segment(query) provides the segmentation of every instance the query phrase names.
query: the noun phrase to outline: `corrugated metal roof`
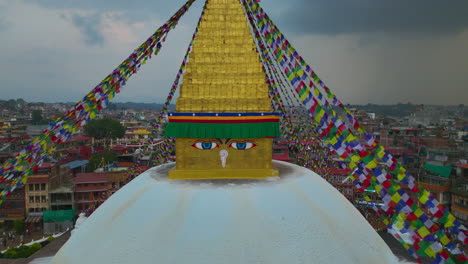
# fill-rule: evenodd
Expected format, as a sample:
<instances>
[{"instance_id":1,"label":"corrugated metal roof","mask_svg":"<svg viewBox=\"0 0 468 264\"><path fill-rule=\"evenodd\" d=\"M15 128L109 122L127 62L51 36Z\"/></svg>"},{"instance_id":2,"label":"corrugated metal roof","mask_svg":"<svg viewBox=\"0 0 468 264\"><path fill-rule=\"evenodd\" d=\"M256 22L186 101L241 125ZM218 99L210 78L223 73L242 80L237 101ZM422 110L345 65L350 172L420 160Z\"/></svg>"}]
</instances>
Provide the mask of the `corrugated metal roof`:
<instances>
[{"instance_id":1,"label":"corrugated metal roof","mask_svg":"<svg viewBox=\"0 0 468 264\"><path fill-rule=\"evenodd\" d=\"M70 168L70 169L74 169L80 167L81 167L89 163L89 161L87 160L74 160L76 161L69 162L63 165L64 166L66 166Z\"/></svg>"}]
</instances>

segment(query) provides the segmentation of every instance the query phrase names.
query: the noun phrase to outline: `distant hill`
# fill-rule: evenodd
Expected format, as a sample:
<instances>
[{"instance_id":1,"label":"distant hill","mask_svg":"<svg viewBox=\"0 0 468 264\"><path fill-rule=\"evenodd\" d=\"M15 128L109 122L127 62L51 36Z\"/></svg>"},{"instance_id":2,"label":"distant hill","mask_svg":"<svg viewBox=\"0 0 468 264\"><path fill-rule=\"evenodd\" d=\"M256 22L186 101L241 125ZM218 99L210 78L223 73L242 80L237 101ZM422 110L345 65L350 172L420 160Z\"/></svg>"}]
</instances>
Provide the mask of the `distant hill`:
<instances>
[{"instance_id":1,"label":"distant hill","mask_svg":"<svg viewBox=\"0 0 468 264\"><path fill-rule=\"evenodd\" d=\"M375 113L380 116L388 116L392 117L401 118L410 115L410 114L415 112L416 109L423 107L422 105L412 104L407 104L384 105L369 104L365 105L350 105L349 107L357 108L358 109L366 112L370 112Z\"/></svg>"},{"instance_id":2,"label":"distant hill","mask_svg":"<svg viewBox=\"0 0 468 264\"><path fill-rule=\"evenodd\" d=\"M158 103L142 103L130 102L126 102L124 103L110 103L108 107L110 109L123 109L144 110L148 110L159 111L163 108L164 104ZM170 112L175 110L175 106L176 105L172 104L169 107Z\"/></svg>"}]
</instances>

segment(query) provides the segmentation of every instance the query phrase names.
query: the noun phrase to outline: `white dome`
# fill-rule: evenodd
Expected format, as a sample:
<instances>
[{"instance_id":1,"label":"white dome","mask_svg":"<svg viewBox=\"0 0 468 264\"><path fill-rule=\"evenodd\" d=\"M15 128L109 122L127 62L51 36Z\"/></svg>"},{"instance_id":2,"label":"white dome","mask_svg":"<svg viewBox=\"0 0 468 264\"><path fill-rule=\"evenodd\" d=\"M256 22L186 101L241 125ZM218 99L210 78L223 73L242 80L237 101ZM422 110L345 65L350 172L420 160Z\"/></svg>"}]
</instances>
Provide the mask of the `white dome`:
<instances>
[{"instance_id":1,"label":"white dome","mask_svg":"<svg viewBox=\"0 0 468 264\"><path fill-rule=\"evenodd\" d=\"M261 264L336 263L376 264L399 263L385 243L360 214L340 193L318 175L304 168L284 162L274 161L274 165L280 170L281 179L268 180L196 181L169 181L166 172L174 167L174 163L155 167L142 174L111 197L89 218L82 225L57 254L52 262L57 264L112 263L204 264L255 263Z\"/></svg>"}]
</instances>

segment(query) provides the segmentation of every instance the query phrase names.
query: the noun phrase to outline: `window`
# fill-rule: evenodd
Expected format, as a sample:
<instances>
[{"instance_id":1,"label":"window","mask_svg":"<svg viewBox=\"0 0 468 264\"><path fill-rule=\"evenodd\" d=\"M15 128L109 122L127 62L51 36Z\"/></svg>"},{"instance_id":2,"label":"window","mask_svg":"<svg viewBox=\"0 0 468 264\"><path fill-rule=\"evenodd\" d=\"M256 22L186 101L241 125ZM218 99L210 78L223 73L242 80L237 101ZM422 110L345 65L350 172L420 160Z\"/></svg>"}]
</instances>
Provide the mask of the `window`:
<instances>
[{"instance_id":1,"label":"window","mask_svg":"<svg viewBox=\"0 0 468 264\"><path fill-rule=\"evenodd\" d=\"M43 195L41 197L41 203L46 203L46 197L47 196Z\"/></svg>"},{"instance_id":2,"label":"window","mask_svg":"<svg viewBox=\"0 0 468 264\"><path fill-rule=\"evenodd\" d=\"M30 203L34 203L34 196L29 196L29 201ZM30 186L32 186L31 184Z\"/></svg>"},{"instance_id":3,"label":"window","mask_svg":"<svg viewBox=\"0 0 468 264\"><path fill-rule=\"evenodd\" d=\"M36 203L40 203L40 196L35 196L35 201Z\"/></svg>"},{"instance_id":4,"label":"window","mask_svg":"<svg viewBox=\"0 0 468 264\"><path fill-rule=\"evenodd\" d=\"M35 191L39 191L40 190L39 185L40 184L35 184Z\"/></svg>"},{"instance_id":5,"label":"window","mask_svg":"<svg viewBox=\"0 0 468 264\"><path fill-rule=\"evenodd\" d=\"M43 183L41 185L41 191L45 191L46 187L46 185L47 184Z\"/></svg>"},{"instance_id":6,"label":"window","mask_svg":"<svg viewBox=\"0 0 468 264\"><path fill-rule=\"evenodd\" d=\"M33 184L29 184L29 191L33 191Z\"/></svg>"}]
</instances>

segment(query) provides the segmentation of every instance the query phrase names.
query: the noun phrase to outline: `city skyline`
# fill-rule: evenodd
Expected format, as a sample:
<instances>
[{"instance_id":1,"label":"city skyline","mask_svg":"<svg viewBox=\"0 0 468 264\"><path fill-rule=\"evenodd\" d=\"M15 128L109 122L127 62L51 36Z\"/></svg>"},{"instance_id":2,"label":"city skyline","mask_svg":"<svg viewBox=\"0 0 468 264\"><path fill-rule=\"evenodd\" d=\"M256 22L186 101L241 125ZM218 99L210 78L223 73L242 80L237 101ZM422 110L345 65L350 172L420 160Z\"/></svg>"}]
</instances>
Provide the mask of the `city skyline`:
<instances>
[{"instance_id":1,"label":"city skyline","mask_svg":"<svg viewBox=\"0 0 468 264\"><path fill-rule=\"evenodd\" d=\"M468 43L468 19L462 14L468 7L468 3L456 0L449 5L433 1L414 1L410 3L400 0L389 3L382 1L348 1L342 4L336 1L274 0L263 0L262 5L311 66L344 103L357 104L389 104L404 103L445 105L466 103L468 96L467 82L468 54L464 50ZM37 1L29 0L0 0L0 81L0 100L22 98L30 102L77 102L97 84L186 1L99 1L82 1L76 2L52 0ZM137 75L132 78L114 102L128 102L159 103L164 100L174 79L194 29L204 1L197 1L178 26L169 36L159 55L148 62Z\"/></svg>"}]
</instances>

